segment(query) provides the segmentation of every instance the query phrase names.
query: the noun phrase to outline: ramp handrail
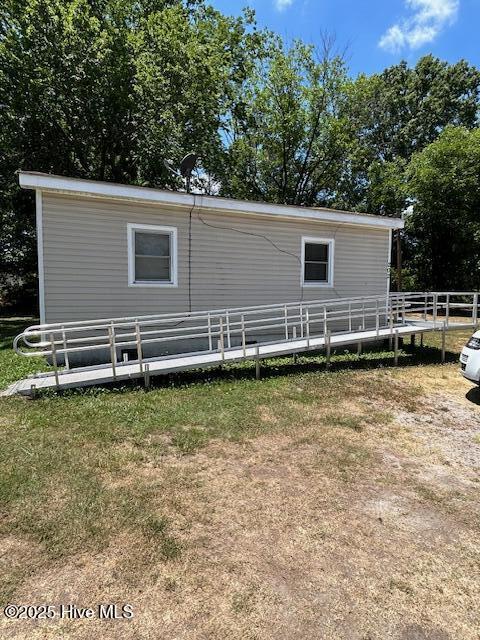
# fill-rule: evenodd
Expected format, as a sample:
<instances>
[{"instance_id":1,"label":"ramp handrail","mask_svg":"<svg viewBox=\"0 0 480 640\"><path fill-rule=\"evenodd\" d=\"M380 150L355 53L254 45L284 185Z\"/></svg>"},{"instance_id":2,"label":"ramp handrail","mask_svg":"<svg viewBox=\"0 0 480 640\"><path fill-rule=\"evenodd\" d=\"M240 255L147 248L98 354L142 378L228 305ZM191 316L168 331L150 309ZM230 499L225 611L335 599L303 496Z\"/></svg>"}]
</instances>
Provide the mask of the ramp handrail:
<instances>
[{"instance_id":1,"label":"ramp handrail","mask_svg":"<svg viewBox=\"0 0 480 640\"><path fill-rule=\"evenodd\" d=\"M247 343L270 344L272 335L279 335L278 341L293 341L300 338L307 340L307 346L311 337L343 333L354 333L368 328L374 330L389 328L392 336L395 328L405 324L408 318L419 316L425 320L430 317L435 326L451 322L451 313L461 309L471 309L471 324L476 327L478 316L478 292L409 292L324 300L304 301L213 310L114 318L34 325L25 330L14 339L14 350L22 356L43 356L51 358L56 373L62 361L66 370L70 369L69 356L88 351L108 350L110 363L115 376L116 367L122 364L118 359L119 351L133 349L141 370L144 359L144 348L148 345L194 340L205 345L200 351L184 351L182 355L204 352L220 352L223 356L226 350L241 346L245 356ZM173 357L168 354L155 359Z\"/></svg>"}]
</instances>

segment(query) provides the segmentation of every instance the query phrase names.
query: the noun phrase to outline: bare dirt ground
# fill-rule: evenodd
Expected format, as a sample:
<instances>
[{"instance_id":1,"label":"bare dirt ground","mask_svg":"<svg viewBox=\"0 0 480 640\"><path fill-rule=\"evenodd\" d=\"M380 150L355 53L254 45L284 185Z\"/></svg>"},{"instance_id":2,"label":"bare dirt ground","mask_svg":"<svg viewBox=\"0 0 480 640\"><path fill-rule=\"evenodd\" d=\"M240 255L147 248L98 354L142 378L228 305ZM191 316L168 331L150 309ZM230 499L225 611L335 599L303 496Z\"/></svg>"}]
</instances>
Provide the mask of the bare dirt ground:
<instances>
[{"instance_id":1,"label":"bare dirt ground","mask_svg":"<svg viewBox=\"0 0 480 640\"><path fill-rule=\"evenodd\" d=\"M168 514L183 550L178 558L162 563L153 558L139 540L121 536L96 556L86 554L52 564L47 572L34 573L16 594L16 602L74 603L87 607L99 602L132 603L135 617L127 621L46 621L35 623L1 620L1 638L143 639L282 640L300 639L353 640L477 640L480 636L479 588L480 584L480 474L480 393L458 375L456 365L442 367L435 366L369 374L373 386L378 376L390 376L397 392L379 406L379 400L345 398L333 409L340 420L332 419L330 428L319 428L320 416L316 405L305 405L303 419L288 430L275 431L276 413L268 407L260 408L258 418L265 426L265 434L240 442L214 441L192 455L167 454L159 461L146 457L122 476L125 483L145 483L157 490L159 510ZM13 539L2 544L9 563L24 561L38 551ZM411 401L398 394L415 386L420 391Z\"/></svg>"}]
</instances>

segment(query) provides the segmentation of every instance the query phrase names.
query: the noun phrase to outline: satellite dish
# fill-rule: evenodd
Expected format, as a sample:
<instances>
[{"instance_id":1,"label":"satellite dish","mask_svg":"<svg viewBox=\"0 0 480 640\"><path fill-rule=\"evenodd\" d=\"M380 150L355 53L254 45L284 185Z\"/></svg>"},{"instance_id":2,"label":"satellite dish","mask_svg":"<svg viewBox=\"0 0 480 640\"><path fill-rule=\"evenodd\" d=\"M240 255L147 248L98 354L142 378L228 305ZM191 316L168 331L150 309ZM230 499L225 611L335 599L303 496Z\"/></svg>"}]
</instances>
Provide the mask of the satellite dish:
<instances>
[{"instance_id":1,"label":"satellite dish","mask_svg":"<svg viewBox=\"0 0 480 640\"><path fill-rule=\"evenodd\" d=\"M186 186L187 192L190 192L190 184L191 174L195 167L197 160L197 155L194 153L188 153L182 160L180 164L180 172L183 177L186 178Z\"/></svg>"},{"instance_id":2,"label":"satellite dish","mask_svg":"<svg viewBox=\"0 0 480 640\"><path fill-rule=\"evenodd\" d=\"M182 177L186 179L186 186L187 192L190 192L190 181L192 172L195 168L198 157L195 153L188 153L182 160L180 164L180 171L173 169L168 161L166 160L163 161L165 167L175 176Z\"/></svg>"},{"instance_id":3,"label":"satellite dish","mask_svg":"<svg viewBox=\"0 0 480 640\"><path fill-rule=\"evenodd\" d=\"M180 172L183 177L188 178L192 175L191 174L195 167L197 160L197 155L194 153L188 153L182 160L180 164Z\"/></svg>"}]
</instances>

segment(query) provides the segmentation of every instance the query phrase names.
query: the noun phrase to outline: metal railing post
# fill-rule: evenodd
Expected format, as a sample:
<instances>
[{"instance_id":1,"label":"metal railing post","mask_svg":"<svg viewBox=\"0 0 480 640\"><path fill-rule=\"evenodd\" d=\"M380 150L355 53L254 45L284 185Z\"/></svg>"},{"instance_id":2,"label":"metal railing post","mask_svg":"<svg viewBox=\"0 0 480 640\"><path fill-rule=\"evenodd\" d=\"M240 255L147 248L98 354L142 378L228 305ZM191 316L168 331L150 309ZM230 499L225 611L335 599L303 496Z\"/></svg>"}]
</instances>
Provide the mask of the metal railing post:
<instances>
[{"instance_id":1,"label":"metal railing post","mask_svg":"<svg viewBox=\"0 0 480 640\"><path fill-rule=\"evenodd\" d=\"M241 317L241 329L242 343L243 357L246 357L246 340L245 325L245 321L244 314L242 314Z\"/></svg>"},{"instance_id":2,"label":"metal railing post","mask_svg":"<svg viewBox=\"0 0 480 640\"><path fill-rule=\"evenodd\" d=\"M398 330L395 330L394 337L394 365L397 366L398 364L398 359L399 339L399 334Z\"/></svg>"},{"instance_id":3,"label":"metal railing post","mask_svg":"<svg viewBox=\"0 0 480 640\"><path fill-rule=\"evenodd\" d=\"M352 319L351 306L351 302L349 302L348 307L348 311L349 327L349 331L351 334L352 330Z\"/></svg>"},{"instance_id":4,"label":"metal railing post","mask_svg":"<svg viewBox=\"0 0 480 640\"><path fill-rule=\"evenodd\" d=\"M114 327L112 322L108 329L109 338L110 352L112 367L113 379L116 380L116 349L115 340Z\"/></svg>"},{"instance_id":5,"label":"metal railing post","mask_svg":"<svg viewBox=\"0 0 480 640\"><path fill-rule=\"evenodd\" d=\"M361 340L358 341L357 350L357 356L360 356L362 352L363 347L362 342ZM360 324L358 327L358 328L359 333L362 329L362 327Z\"/></svg>"},{"instance_id":6,"label":"metal railing post","mask_svg":"<svg viewBox=\"0 0 480 640\"><path fill-rule=\"evenodd\" d=\"M221 357L223 361L225 358L225 352L224 354L225 349L224 340L224 334L223 321L222 317L219 317L220 337L220 345Z\"/></svg>"},{"instance_id":7,"label":"metal railing post","mask_svg":"<svg viewBox=\"0 0 480 640\"><path fill-rule=\"evenodd\" d=\"M327 309L325 304L324 307L324 313L323 324L324 324L323 328L324 338L327 334L328 329L327 326Z\"/></svg>"},{"instance_id":8,"label":"metal railing post","mask_svg":"<svg viewBox=\"0 0 480 640\"><path fill-rule=\"evenodd\" d=\"M441 360L442 364L444 364L446 359L446 322L444 321L442 326L441 347Z\"/></svg>"},{"instance_id":9,"label":"metal railing post","mask_svg":"<svg viewBox=\"0 0 480 640\"><path fill-rule=\"evenodd\" d=\"M288 312L287 307L285 304L284 311L285 329L285 338L288 342L289 337L288 322Z\"/></svg>"},{"instance_id":10,"label":"metal railing post","mask_svg":"<svg viewBox=\"0 0 480 640\"><path fill-rule=\"evenodd\" d=\"M54 368L54 374L57 390L59 387L58 364L57 357L57 353L56 346L53 333L51 333L50 336L51 349L52 357L52 361Z\"/></svg>"},{"instance_id":11,"label":"metal railing post","mask_svg":"<svg viewBox=\"0 0 480 640\"><path fill-rule=\"evenodd\" d=\"M473 297L472 321L472 325L475 327L477 325L478 315L478 293L475 293Z\"/></svg>"},{"instance_id":12,"label":"metal railing post","mask_svg":"<svg viewBox=\"0 0 480 640\"><path fill-rule=\"evenodd\" d=\"M64 361L66 370L70 369L69 363L69 359L67 351L67 340L64 325L62 325L62 336L64 352Z\"/></svg>"},{"instance_id":13,"label":"metal railing post","mask_svg":"<svg viewBox=\"0 0 480 640\"><path fill-rule=\"evenodd\" d=\"M447 294L446 297L446 325L448 328L449 323L450 307L450 294Z\"/></svg>"},{"instance_id":14,"label":"metal railing post","mask_svg":"<svg viewBox=\"0 0 480 640\"><path fill-rule=\"evenodd\" d=\"M137 357L139 364L139 369L140 373L143 373L143 353L141 341L141 337L140 328L138 320L135 323L135 330L137 350Z\"/></svg>"},{"instance_id":15,"label":"metal railing post","mask_svg":"<svg viewBox=\"0 0 480 640\"><path fill-rule=\"evenodd\" d=\"M208 335L209 351L213 351L212 331L211 319L211 315L209 312L207 316Z\"/></svg>"},{"instance_id":16,"label":"metal railing post","mask_svg":"<svg viewBox=\"0 0 480 640\"><path fill-rule=\"evenodd\" d=\"M225 316L226 314L226 323L227 341L227 345L229 349L231 346L230 326L230 324L229 313L227 309Z\"/></svg>"},{"instance_id":17,"label":"metal railing post","mask_svg":"<svg viewBox=\"0 0 480 640\"><path fill-rule=\"evenodd\" d=\"M376 303L376 317L375 324L376 332L376 336L379 337L379 302L377 298Z\"/></svg>"},{"instance_id":18,"label":"metal railing post","mask_svg":"<svg viewBox=\"0 0 480 640\"><path fill-rule=\"evenodd\" d=\"M307 349L311 348L310 347L310 325L309 314L309 310L307 307L306 312L306 331Z\"/></svg>"},{"instance_id":19,"label":"metal railing post","mask_svg":"<svg viewBox=\"0 0 480 640\"><path fill-rule=\"evenodd\" d=\"M434 292L433 297L433 318L434 328L435 326L437 321L438 313L438 294ZM423 333L422 336L423 338Z\"/></svg>"},{"instance_id":20,"label":"metal railing post","mask_svg":"<svg viewBox=\"0 0 480 640\"><path fill-rule=\"evenodd\" d=\"M389 313L389 348L390 352L392 350L393 342L393 300L391 297L389 308L390 306Z\"/></svg>"},{"instance_id":21,"label":"metal railing post","mask_svg":"<svg viewBox=\"0 0 480 640\"><path fill-rule=\"evenodd\" d=\"M300 305L299 308L300 327L300 333L302 339L304 336L303 314L303 305Z\"/></svg>"}]
</instances>

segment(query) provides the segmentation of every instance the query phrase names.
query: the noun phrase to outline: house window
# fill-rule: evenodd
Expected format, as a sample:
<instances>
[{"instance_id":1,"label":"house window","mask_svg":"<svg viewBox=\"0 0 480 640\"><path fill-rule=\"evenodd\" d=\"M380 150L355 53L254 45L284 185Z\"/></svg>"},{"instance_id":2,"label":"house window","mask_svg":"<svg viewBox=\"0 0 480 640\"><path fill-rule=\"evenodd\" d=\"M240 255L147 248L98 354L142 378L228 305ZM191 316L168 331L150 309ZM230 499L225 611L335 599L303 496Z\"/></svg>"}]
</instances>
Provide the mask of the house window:
<instances>
[{"instance_id":1,"label":"house window","mask_svg":"<svg viewBox=\"0 0 480 640\"><path fill-rule=\"evenodd\" d=\"M144 286L177 287L177 230L173 227L146 225L128 224L128 233L129 286Z\"/></svg>"},{"instance_id":2,"label":"house window","mask_svg":"<svg viewBox=\"0 0 480 640\"><path fill-rule=\"evenodd\" d=\"M302 285L306 287L333 287L333 263L334 239L329 239L302 237Z\"/></svg>"}]
</instances>

